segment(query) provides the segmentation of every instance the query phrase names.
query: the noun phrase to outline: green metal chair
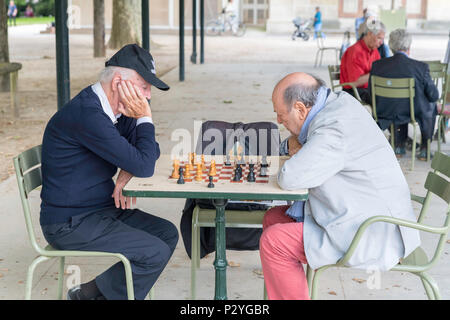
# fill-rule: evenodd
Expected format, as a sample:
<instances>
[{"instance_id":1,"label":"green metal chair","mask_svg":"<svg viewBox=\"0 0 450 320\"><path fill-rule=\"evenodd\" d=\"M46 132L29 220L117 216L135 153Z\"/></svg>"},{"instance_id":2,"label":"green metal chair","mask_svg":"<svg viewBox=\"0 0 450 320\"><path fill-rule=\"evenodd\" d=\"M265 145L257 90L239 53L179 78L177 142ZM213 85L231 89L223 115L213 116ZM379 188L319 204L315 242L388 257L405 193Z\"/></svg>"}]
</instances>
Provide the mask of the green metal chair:
<instances>
[{"instance_id":1,"label":"green metal chair","mask_svg":"<svg viewBox=\"0 0 450 320\"><path fill-rule=\"evenodd\" d=\"M378 118L376 110L376 97L382 97L400 99L408 98L410 102L410 122L413 127L413 136L412 153L411 170L414 170L416 143L416 131L417 123L415 119L414 109L415 83L414 78L387 78L371 75L372 108L372 113L374 118L378 123ZM395 138L394 125L392 122L391 127L391 142L392 148L395 148ZM430 160L430 139L427 142L427 160Z\"/></svg>"},{"instance_id":2,"label":"green metal chair","mask_svg":"<svg viewBox=\"0 0 450 320\"><path fill-rule=\"evenodd\" d=\"M332 91L335 92L338 87L351 86L353 91L356 98L359 102L363 103L356 88L353 83L340 83L340 65L328 65L328 70L330 79L330 83Z\"/></svg>"},{"instance_id":3,"label":"green metal chair","mask_svg":"<svg viewBox=\"0 0 450 320\"><path fill-rule=\"evenodd\" d=\"M322 32L318 32L317 35L317 39L318 51L317 49L314 67L316 67L318 62L320 67L322 64L323 55L324 51L330 50L335 52L336 64L339 63L339 54L340 48L336 47L328 47L324 45L324 36ZM319 54L320 56L320 63L319 60Z\"/></svg>"},{"instance_id":4,"label":"green metal chair","mask_svg":"<svg viewBox=\"0 0 450 320\"><path fill-rule=\"evenodd\" d=\"M28 199L30 193L42 185L41 160L42 145L39 145L23 152L14 159L14 163L20 196L21 198L27 231L32 247L38 254L29 267L28 270L25 289L25 299L30 301L31 297L33 275L36 268L39 263L55 258L59 258L58 293L57 295L58 299L62 299L63 293L63 283L64 275L65 257L114 257L119 259L124 265L125 269L127 292L129 300L134 300L134 291L132 277L132 269L129 261L124 255L117 253L86 251L57 250L48 244L44 249L37 243L32 221L30 205ZM149 295L152 299L153 292Z\"/></svg>"},{"instance_id":5,"label":"green metal chair","mask_svg":"<svg viewBox=\"0 0 450 320\"><path fill-rule=\"evenodd\" d=\"M215 227L215 219L216 211L213 209L201 209L198 205L194 208L192 220L191 257L191 299L196 299L196 272L199 267L200 269L200 227ZM238 228L262 228L262 222L266 210L243 211L233 210L229 210L225 212L225 227L227 228L231 227Z\"/></svg>"},{"instance_id":6,"label":"green metal chair","mask_svg":"<svg viewBox=\"0 0 450 320\"><path fill-rule=\"evenodd\" d=\"M372 113L372 106L368 105L361 99L356 87L355 87L353 83L347 82L349 83L340 83L340 65L328 65L328 69L330 80L330 86L333 92L336 92L338 88L342 88L345 86L351 86L352 90L353 90L354 96L368 111L370 113Z\"/></svg>"},{"instance_id":7,"label":"green metal chair","mask_svg":"<svg viewBox=\"0 0 450 320\"><path fill-rule=\"evenodd\" d=\"M450 156L436 152L431 165L433 171L430 171L425 182L425 188L427 191L425 197L421 197L414 195L411 196L412 200L422 204L420 214L417 222L385 216L377 216L367 219L359 228L346 253L336 264L323 266L314 271L308 266L307 269L307 276L311 299L318 299L318 285L320 275L326 270L332 267L344 267L351 257L356 249L361 238L365 231L371 224L382 222L415 229L426 232L441 235L430 260L422 247L418 247L408 256L390 270L391 271L410 272L420 278L429 299L441 299L438 287L434 279L427 273L439 260L445 245L450 226L450 183L448 179L450 176ZM424 223L424 219L427 213L431 198L433 194L443 200L446 204L446 219L442 226L438 227L431 226Z\"/></svg>"},{"instance_id":8,"label":"green metal chair","mask_svg":"<svg viewBox=\"0 0 450 320\"><path fill-rule=\"evenodd\" d=\"M441 144L441 140L445 142L445 134L441 135L443 129L445 130L443 121L446 117L445 107L443 108L441 107L445 106L445 102L448 84L447 77L448 63L443 63L439 60L431 60L429 61L421 61L428 64L431 78L441 94L437 102L438 104L438 137L437 141L438 147L438 151L440 151Z\"/></svg>"},{"instance_id":9,"label":"green metal chair","mask_svg":"<svg viewBox=\"0 0 450 320\"><path fill-rule=\"evenodd\" d=\"M441 94L437 102L438 106L438 137L437 141L438 145L438 151L440 151L441 144L441 140L445 141L445 135L441 135L443 128L444 123L443 121L448 114L445 114L445 107L448 90L449 83L448 82L449 75L447 73L448 68L448 64L434 61L423 61L429 65L430 75L433 81Z\"/></svg>"},{"instance_id":10,"label":"green metal chair","mask_svg":"<svg viewBox=\"0 0 450 320\"><path fill-rule=\"evenodd\" d=\"M450 115L450 74L447 74L444 81L441 103L438 103L438 140L437 138L438 144L438 151L440 151L441 145L441 139L445 144L445 136L446 126L445 121Z\"/></svg>"}]
</instances>

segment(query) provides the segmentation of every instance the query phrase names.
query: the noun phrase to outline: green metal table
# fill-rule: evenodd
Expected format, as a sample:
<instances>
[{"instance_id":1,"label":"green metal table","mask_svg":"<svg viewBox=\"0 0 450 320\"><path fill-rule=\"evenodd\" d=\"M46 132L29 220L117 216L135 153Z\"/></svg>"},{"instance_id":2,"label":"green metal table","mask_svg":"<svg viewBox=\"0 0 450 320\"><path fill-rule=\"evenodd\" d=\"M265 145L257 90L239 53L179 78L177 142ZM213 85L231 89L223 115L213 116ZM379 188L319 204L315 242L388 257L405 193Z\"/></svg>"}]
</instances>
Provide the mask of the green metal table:
<instances>
[{"instance_id":1,"label":"green metal table","mask_svg":"<svg viewBox=\"0 0 450 320\"><path fill-rule=\"evenodd\" d=\"M269 164L268 183L250 183L246 181L239 183L233 183L228 180L221 180L215 183L215 188L207 188L208 182L202 181L200 182L194 181L183 184L177 184L176 179L169 179L173 169L173 162L170 155L162 155L157 162L154 175L150 178L132 178L124 188L122 193L126 196L138 197L212 199L216 210L215 226L216 228L216 254L214 263L215 271L215 299L220 300L227 300L226 274L227 262L226 258L225 217L225 207L228 200L285 200L289 201L306 200L309 192L306 189L293 191L283 190L278 186L277 179L277 172L287 158L283 157L266 157ZM217 164L223 163L223 156L213 156ZM246 159L246 162L250 161L257 162L257 158ZM210 161L210 157L205 156L206 163Z\"/></svg>"}]
</instances>

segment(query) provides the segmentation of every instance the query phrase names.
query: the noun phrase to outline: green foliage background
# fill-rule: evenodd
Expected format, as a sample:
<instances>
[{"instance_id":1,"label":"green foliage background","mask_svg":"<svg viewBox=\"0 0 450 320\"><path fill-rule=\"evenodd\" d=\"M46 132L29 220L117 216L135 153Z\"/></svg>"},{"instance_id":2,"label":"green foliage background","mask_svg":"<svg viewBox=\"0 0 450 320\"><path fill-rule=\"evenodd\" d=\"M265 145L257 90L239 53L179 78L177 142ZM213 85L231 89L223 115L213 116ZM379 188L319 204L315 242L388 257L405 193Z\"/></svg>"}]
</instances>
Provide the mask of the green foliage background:
<instances>
[{"instance_id":1,"label":"green foliage background","mask_svg":"<svg viewBox=\"0 0 450 320\"><path fill-rule=\"evenodd\" d=\"M38 17L41 16L54 16L54 8L55 0L41 0L35 4L28 0L15 0L15 3L18 9L18 16L23 16L23 15L28 4L30 4L32 7L34 11L34 15ZM7 4L9 4L9 1L6 1Z\"/></svg>"}]
</instances>

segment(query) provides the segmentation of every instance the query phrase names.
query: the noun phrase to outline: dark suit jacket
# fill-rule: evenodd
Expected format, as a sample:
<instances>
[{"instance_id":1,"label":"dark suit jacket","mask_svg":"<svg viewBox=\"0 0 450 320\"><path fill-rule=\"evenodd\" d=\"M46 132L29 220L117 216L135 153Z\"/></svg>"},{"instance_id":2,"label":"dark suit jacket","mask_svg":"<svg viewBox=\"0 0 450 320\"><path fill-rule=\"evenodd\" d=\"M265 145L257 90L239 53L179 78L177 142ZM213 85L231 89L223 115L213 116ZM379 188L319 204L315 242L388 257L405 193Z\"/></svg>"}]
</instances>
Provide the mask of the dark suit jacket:
<instances>
[{"instance_id":1,"label":"dark suit jacket","mask_svg":"<svg viewBox=\"0 0 450 320\"><path fill-rule=\"evenodd\" d=\"M372 64L371 75L379 76L389 78L415 78L415 90L414 107L416 119L423 118L428 118L434 115L436 107L435 103L439 97L439 93L430 76L428 64L412 59L401 53L396 53L394 56L376 61ZM409 99L396 99L376 97L376 108L380 126L383 130L389 127L392 122L396 124L404 124L410 122L410 112ZM369 90L371 88L369 80Z\"/></svg>"}]
</instances>

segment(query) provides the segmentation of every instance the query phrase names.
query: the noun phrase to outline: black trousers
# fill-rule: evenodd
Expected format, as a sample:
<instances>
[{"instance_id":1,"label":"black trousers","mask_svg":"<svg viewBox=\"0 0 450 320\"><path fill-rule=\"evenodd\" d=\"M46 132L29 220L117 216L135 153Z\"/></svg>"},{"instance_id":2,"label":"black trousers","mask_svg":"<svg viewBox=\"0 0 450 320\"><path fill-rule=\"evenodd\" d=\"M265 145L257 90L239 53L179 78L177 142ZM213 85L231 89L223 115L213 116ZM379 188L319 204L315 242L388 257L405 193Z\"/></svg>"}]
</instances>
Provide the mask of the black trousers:
<instances>
[{"instance_id":1,"label":"black trousers","mask_svg":"<svg viewBox=\"0 0 450 320\"><path fill-rule=\"evenodd\" d=\"M421 149L425 149L427 146L427 141L429 138L431 142L432 140L435 126L436 118L436 112L430 117L417 117L416 120L418 122L421 133ZM395 134L395 143L397 147L404 147L406 141L408 136L408 123L404 124L394 126Z\"/></svg>"},{"instance_id":2,"label":"black trousers","mask_svg":"<svg viewBox=\"0 0 450 320\"><path fill-rule=\"evenodd\" d=\"M49 244L57 249L66 250L82 250L121 253L130 260L132 270L135 298L143 301L150 290L167 264L175 249L178 239L178 232L176 227L169 221L136 209L132 210L124 210L111 207L94 213L77 215L71 218L71 222L41 226L45 237ZM127 299L127 293L124 268L122 262L118 262L94 279L97 286L105 298L109 300Z\"/></svg>"}]
</instances>

